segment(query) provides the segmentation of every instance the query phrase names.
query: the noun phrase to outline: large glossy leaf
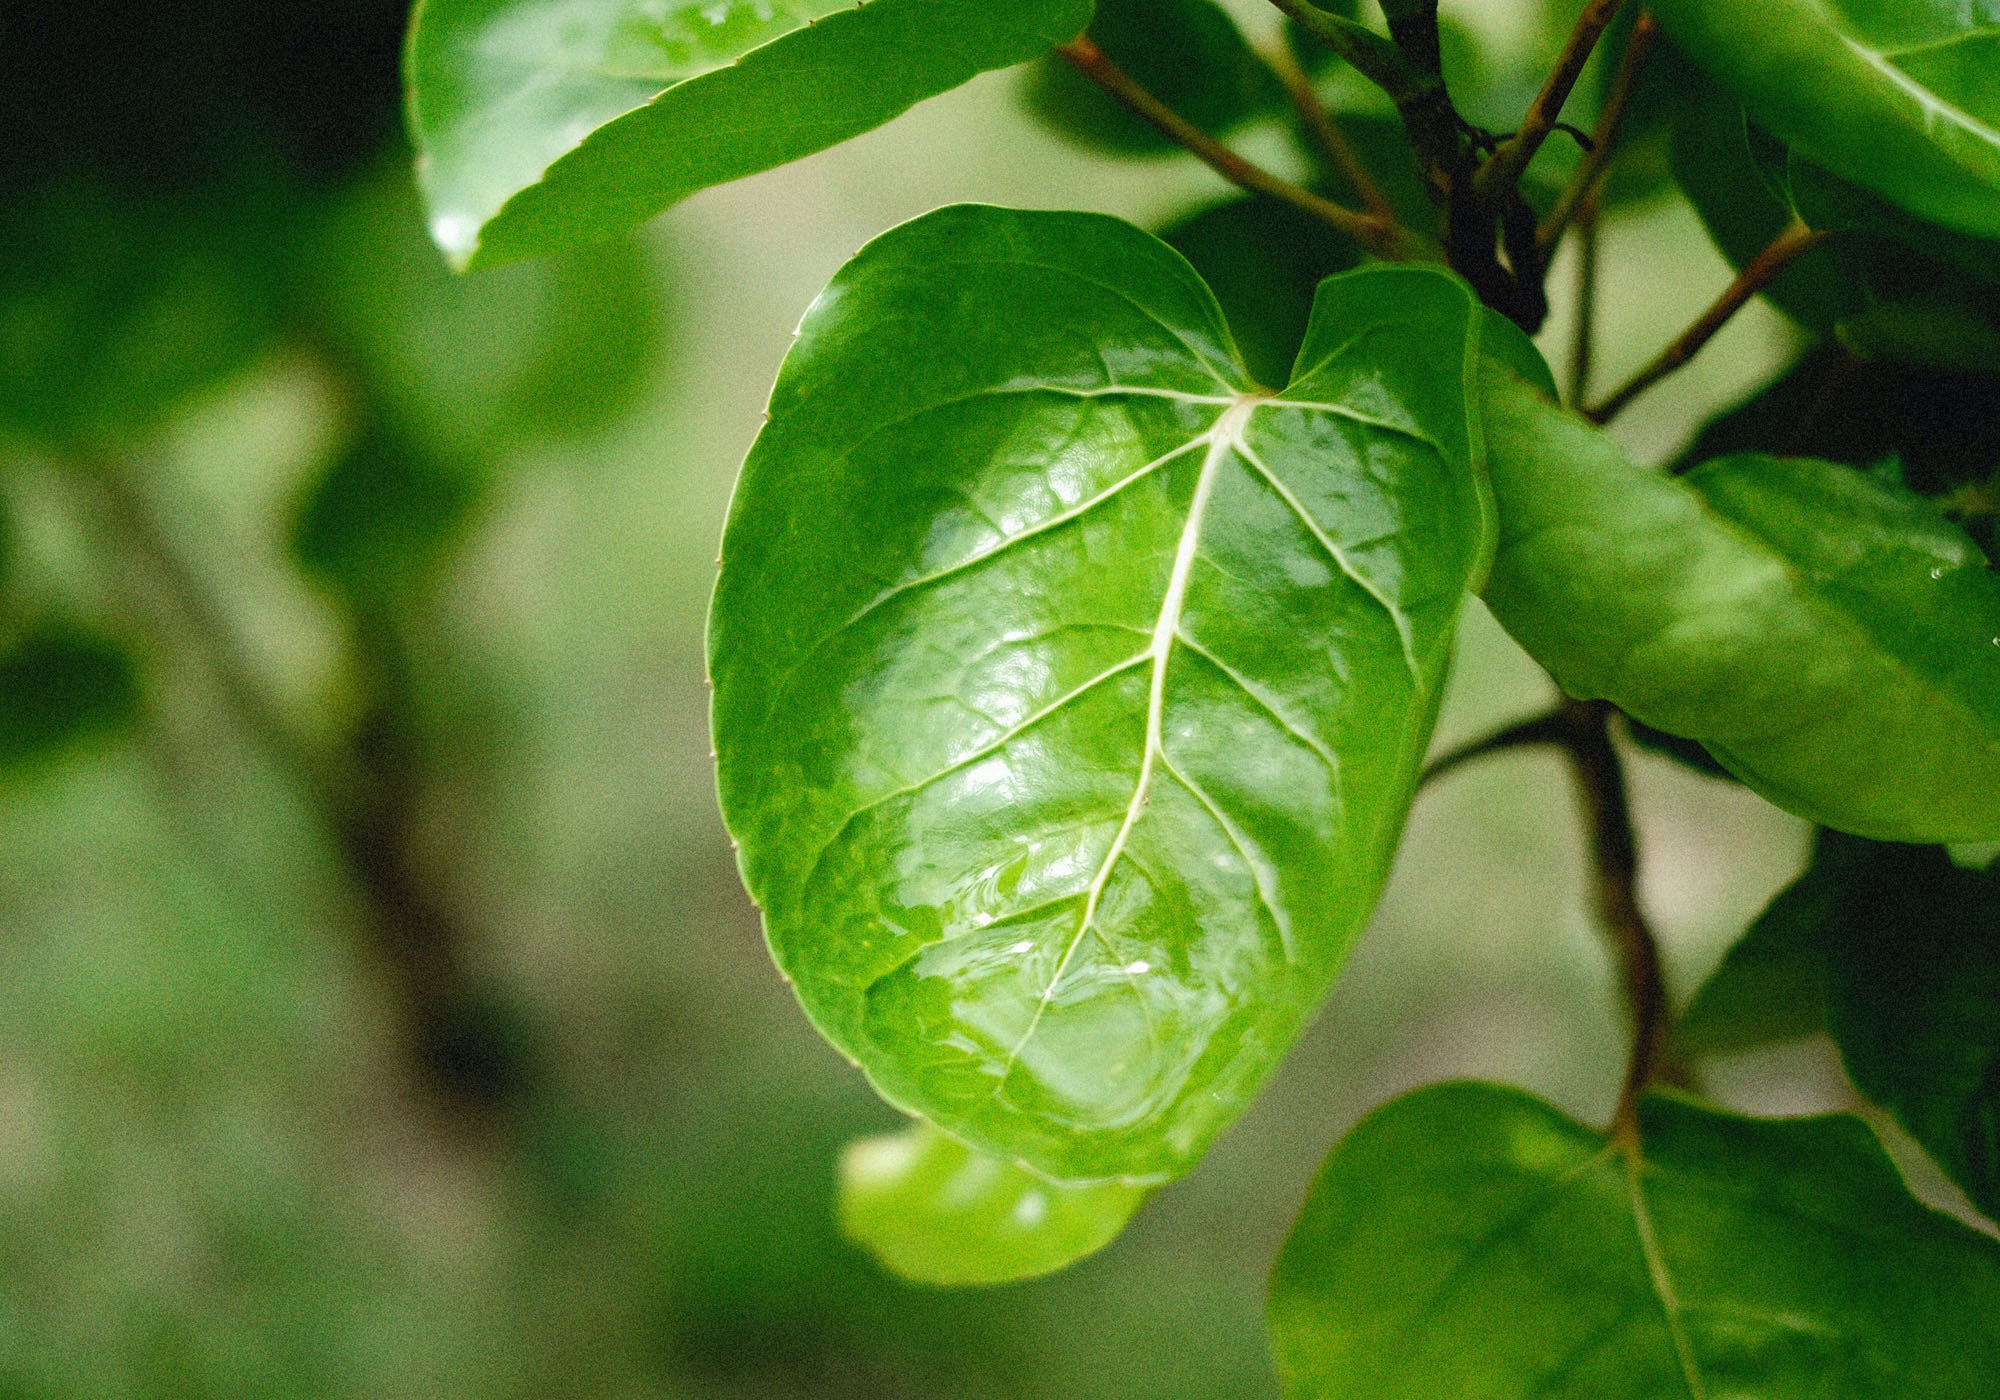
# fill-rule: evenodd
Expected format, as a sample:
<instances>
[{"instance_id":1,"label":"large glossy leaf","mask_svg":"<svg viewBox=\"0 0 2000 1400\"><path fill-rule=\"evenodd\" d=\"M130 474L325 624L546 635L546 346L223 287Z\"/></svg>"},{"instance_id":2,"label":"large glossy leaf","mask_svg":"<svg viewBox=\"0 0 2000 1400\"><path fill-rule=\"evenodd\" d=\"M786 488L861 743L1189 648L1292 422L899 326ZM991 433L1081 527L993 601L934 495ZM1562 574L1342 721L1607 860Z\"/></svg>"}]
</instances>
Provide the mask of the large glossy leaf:
<instances>
[{"instance_id":1,"label":"large glossy leaf","mask_svg":"<svg viewBox=\"0 0 2000 1400\"><path fill-rule=\"evenodd\" d=\"M699 189L777 166L851 138L984 71L1019 63L1079 34L1092 16L1088 0L661 0L421 0L413 20L406 61L411 120L433 237L459 263L492 262L600 240L624 231Z\"/></svg>"},{"instance_id":2,"label":"large glossy leaf","mask_svg":"<svg viewBox=\"0 0 2000 1400\"><path fill-rule=\"evenodd\" d=\"M839 1209L843 1232L875 1254L889 1270L912 1282L948 1286L1002 1283L1052 1273L1102 1248L1115 1237L1148 1194L1145 1189L1116 1183L1070 1184L1048 1181L1017 1165L970 1148L920 1121L903 1131L858 1141L843 1154Z\"/></svg>"},{"instance_id":3,"label":"large glossy leaf","mask_svg":"<svg viewBox=\"0 0 2000 1400\"><path fill-rule=\"evenodd\" d=\"M1060 1178L1161 1180L1185 1171L1267 1075L1328 983L1377 897L1432 725L1459 603L1488 551L1468 381L1480 317L1463 283L1430 269L1368 269L1325 283L1292 385L1275 399L1252 390L1211 293L1171 248L1115 219L970 207L945 209L885 235L842 270L805 319L733 503L709 636L722 804L775 954L816 1023L897 1103L966 1140Z\"/></svg>"},{"instance_id":4,"label":"large glossy leaf","mask_svg":"<svg viewBox=\"0 0 2000 1400\"><path fill-rule=\"evenodd\" d=\"M1921 499L1834 463L1755 456L1720 459L1680 479L1641 470L1609 437L1504 371L1490 368L1483 383L1490 465L1503 534L1486 599L1501 622L1574 696L1610 699L1648 725L1699 741L1739 778L1778 804L1827 826L1894 841L1982 840L2000 833L2000 582L1973 541Z\"/></svg>"},{"instance_id":5,"label":"large glossy leaf","mask_svg":"<svg viewBox=\"0 0 2000 1400\"><path fill-rule=\"evenodd\" d=\"M1273 1271L1269 1323L1290 1400L1725 1400L1826 1400L1886 1396L1981 1400L2000 1391L2000 1245L1915 1202L1865 1125L1848 1116L1778 1121L1745 1119L1664 1095L1642 1100L1640 1158L1516 1089L1453 1083L1414 1092L1367 1117L1330 1156Z\"/></svg>"},{"instance_id":6,"label":"large glossy leaf","mask_svg":"<svg viewBox=\"0 0 2000 1400\"><path fill-rule=\"evenodd\" d=\"M1652 7L1671 36L1737 96L1761 125L1820 164L1928 220L1968 234L2000 238L2000 51L2000 12L1984 0L1659 0Z\"/></svg>"}]
</instances>

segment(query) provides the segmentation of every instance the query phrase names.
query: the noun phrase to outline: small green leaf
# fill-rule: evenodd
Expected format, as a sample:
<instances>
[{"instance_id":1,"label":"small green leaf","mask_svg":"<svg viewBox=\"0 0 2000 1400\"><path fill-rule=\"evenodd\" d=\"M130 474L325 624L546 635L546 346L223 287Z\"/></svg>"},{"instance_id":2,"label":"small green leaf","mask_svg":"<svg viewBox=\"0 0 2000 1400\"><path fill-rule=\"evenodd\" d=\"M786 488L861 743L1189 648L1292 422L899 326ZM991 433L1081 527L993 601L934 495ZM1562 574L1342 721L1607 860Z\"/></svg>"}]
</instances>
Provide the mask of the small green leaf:
<instances>
[{"instance_id":1,"label":"small green leaf","mask_svg":"<svg viewBox=\"0 0 2000 1400\"><path fill-rule=\"evenodd\" d=\"M1211 134L1222 134L1249 120L1278 111L1285 103L1284 91L1269 67L1253 51L1228 13L1211 0L1099 0L1087 33L1104 53L1174 111ZM1061 60L1051 57L1036 67L1025 93L1030 110L1062 133L1085 144L1118 153L1143 154L1176 151L1180 147Z\"/></svg>"},{"instance_id":2,"label":"small green leaf","mask_svg":"<svg viewBox=\"0 0 2000 1400\"><path fill-rule=\"evenodd\" d=\"M699 189L781 165L865 132L986 70L1014 65L1077 36L1091 17L1085 0L685 0L420 0L405 57L411 124L434 238L460 264L486 264L597 241L622 233Z\"/></svg>"},{"instance_id":3,"label":"small green leaf","mask_svg":"<svg viewBox=\"0 0 2000 1400\"><path fill-rule=\"evenodd\" d=\"M843 1231L906 1281L943 1286L997 1284L1049 1274L1099 1250L1115 1238L1149 1192L1142 1188L1110 1183L1077 1185L1049 1181L1015 1165L968 1147L920 1121L903 1131L858 1141L847 1149L841 1164L840 1217Z\"/></svg>"},{"instance_id":4,"label":"small green leaf","mask_svg":"<svg viewBox=\"0 0 2000 1400\"><path fill-rule=\"evenodd\" d=\"M1816 162L1924 219L1975 236L2000 237L2000 81L2000 29L1989 6L1928 0L1658 0L1653 9L1669 34L1744 104L1759 124Z\"/></svg>"},{"instance_id":5,"label":"small green leaf","mask_svg":"<svg viewBox=\"0 0 2000 1400\"><path fill-rule=\"evenodd\" d=\"M113 732L130 722L138 708L138 684L131 658L117 645L63 622L38 624L0 648L0 771L45 760L93 737Z\"/></svg>"},{"instance_id":6,"label":"small green leaf","mask_svg":"<svg viewBox=\"0 0 2000 1400\"><path fill-rule=\"evenodd\" d=\"M893 1101L974 1145L1066 1180L1162 1181L1186 1171L1268 1075L1332 977L1378 896L1434 720L1458 610L1488 548L1469 381L1481 317L1462 282L1428 269L1369 269L1325 282L1291 387L1276 399L1252 390L1211 293L1172 249L1116 219L968 206L942 210L883 236L842 270L805 319L734 498L710 623L721 802L775 954L816 1023Z\"/></svg>"},{"instance_id":7,"label":"small green leaf","mask_svg":"<svg viewBox=\"0 0 2000 1400\"><path fill-rule=\"evenodd\" d=\"M1930 1400L1984 1400L2000 1391L2000 1245L1914 1202L1867 1127L1847 1115L1760 1122L1657 1094L1641 1101L1642 1160L1518 1090L1464 1082L1419 1090L1370 1114L1329 1157L1273 1270L1268 1317L1288 1400L1619 1400L1922 1396Z\"/></svg>"},{"instance_id":8,"label":"small green leaf","mask_svg":"<svg viewBox=\"0 0 2000 1400\"><path fill-rule=\"evenodd\" d=\"M1745 455L1710 463L1681 480L1641 469L1607 436L1502 370L1490 368L1484 381L1489 465L1501 513L1501 547L1485 597L1498 619L1571 695L1609 699L1646 724L1700 742L1736 776L1777 804L1822 824L1884 840L1967 841L2000 836L2000 582L1973 541L1919 498L1832 463Z\"/></svg>"},{"instance_id":9,"label":"small green leaf","mask_svg":"<svg viewBox=\"0 0 2000 1400\"><path fill-rule=\"evenodd\" d=\"M1766 140L1747 120L1741 106L1697 70L1689 70L1674 116L1670 148L1673 173L1718 249L1733 268L1742 269L1785 228L1794 213L1787 190L1774 189L1767 177L1769 159L1760 159L1759 148ZM1836 241L1811 250L1775 280L1763 293L1770 301L1805 326L1826 334L1840 321L1867 308L1857 273Z\"/></svg>"},{"instance_id":10,"label":"small green leaf","mask_svg":"<svg viewBox=\"0 0 2000 1400\"><path fill-rule=\"evenodd\" d=\"M1802 877L1777 895L1707 978L1674 1028L1675 1045L1688 1055L1729 1054L1823 1032L1827 1029L1827 928L1836 917L1848 883L1845 870L1835 874L1818 859ZM1853 840L1822 837L1821 853L1829 840Z\"/></svg>"}]
</instances>

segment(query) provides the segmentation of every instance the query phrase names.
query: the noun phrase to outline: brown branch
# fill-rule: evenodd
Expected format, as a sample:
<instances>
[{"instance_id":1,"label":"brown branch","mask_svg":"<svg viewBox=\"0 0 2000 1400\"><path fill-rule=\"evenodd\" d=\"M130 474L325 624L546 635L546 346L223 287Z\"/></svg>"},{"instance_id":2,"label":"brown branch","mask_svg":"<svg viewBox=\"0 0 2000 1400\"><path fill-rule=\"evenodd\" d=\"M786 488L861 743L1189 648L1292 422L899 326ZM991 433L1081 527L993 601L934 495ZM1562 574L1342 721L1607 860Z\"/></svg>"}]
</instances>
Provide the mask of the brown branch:
<instances>
[{"instance_id":1,"label":"brown branch","mask_svg":"<svg viewBox=\"0 0 2000 1400\"><path fill-rule=\"evenodd\" d=\"M1321 100L1289 44L1281 41L1264 54L1268 65L1285 88L1299 120L1363 204L1367 214L1389 225L1396 221L1395 212L1378 182Z\"/></svg>"},{"instance_id":2,"label":"brown branch","mask_svg":"<svg viewBox=\"0 0 2000 1400\"><path fill-rule=\"evenodd\" d=\"M1538 230L1537 241L1545 252L1552 250L1573 217L1595 194L1599 183L1614 154L1620 126L1635 91L1640 74L1660 31L1650 12L1639 13L1592 136L1592 144L1567 187Z\"/></svg>"},{"instance_id":3,"label":"brown branch","mask_svg":"<svg viewBox=\"0 0 2000 1400\"><path fill-rule=\"evenodd\" d=\"M1519 748L1545 744L1561 744L1567 741L1567 728L1563 711L1558 710L1520 722L1450 750L1427 765L1419 780L1419 789L1425 787L1465 764L1487 756Z\"/></svg>"},{"instance_id":4,"label":"brown branch","mask_svg":"<svg viewBox=\"0 0 2000 1400\"><path fill-rule=\"evenodd\" d=\"M1749 300L1759 293L1802 256L1829 235L1824 230L1812 230L1796 218L1770 244L1746 265L1726 290L1687 330L1604 402L1586 411L1585 416L1600 425L1611 420L1644 391L1690 361Z\"/></svg>"},{"instance_id":5,"label":"brown branch","mask_svg":"<svg viewBox=\"0 0 2000 1400\"><path fill-rule=\"evenodd\" d=\"M1526 168L1554 128L1561 111L1603 33L1618 12L1623 0L1591 0L1577 21L1551 73L1526 114L1520 130L1500 145L1474 178L1477 192L1483 200L1493 202L1515 187Z\"/></svg>"},{"instance_id":6,"label":"brown branch","mask_svg":"<svg viewBox=\"0 0 2000 1400\"><path fill-rule=\"evenodd\" d=\"M1593 189L1578 217L1577 273L1575 319L1571 348L1570 403L1579 405L1584 401L1593 368L1600 250L1600 215L1597 192Z\"/></svg>"},{"instance_id":7,"label":"brown branch","mask_svg":"<svg viewBox=\"0 0 2000 1400\"><path fill-rule=\"evenodd\" d=\"M1642 1091L1658 1076L1670 1022L1658 941L1639 903L1637 846L1623 769L1611 739L1610 722L1616 711L1608 703L1569 701L1563 706L1564 745L1583 804L1587 839L1592 860L1594 904L1613 948L1633 1022L1632 1048L1614 1119L1614 1132L1624 1141L1635 1142L1637 1101Z\"/></svg>"},{"instance_id":8,"label":"brown branch","mask_svg":"<svg viewBox=\"0 0 2000 1400\"><path fill-rule=\"evenodd\" d=\"M1409 258L1409 232L1390 220L1352 210L1296 185L1251 162L1180 116L1127 74L1087 37L1080 37L1054 50L1084 75L1176 143L1186 148L1228 181L1248 191L1274 197L1338 229L1380 257L1393 261Z\"/></svg>"}]
</instances>

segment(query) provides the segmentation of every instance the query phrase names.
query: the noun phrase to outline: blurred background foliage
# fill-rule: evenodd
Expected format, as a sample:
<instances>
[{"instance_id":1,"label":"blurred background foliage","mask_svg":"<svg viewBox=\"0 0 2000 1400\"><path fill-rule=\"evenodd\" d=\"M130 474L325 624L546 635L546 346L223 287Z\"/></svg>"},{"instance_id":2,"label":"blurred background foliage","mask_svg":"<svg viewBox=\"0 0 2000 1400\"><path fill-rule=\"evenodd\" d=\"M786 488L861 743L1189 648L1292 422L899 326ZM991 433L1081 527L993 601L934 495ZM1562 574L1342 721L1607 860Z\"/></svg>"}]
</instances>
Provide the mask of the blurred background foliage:
<instances>
[{"instance_id":1,"label":"blurred background foliage","mask_svg":"<svg viewBox=\"0 0 2000 1400\"><path fill-rule=\"evenodd\" d=\"M989 76L846 148L691 200L627 245L453 280L423 238L397 115L402 0L15 1L0 19L0 967L0 1397L1260 1397L1276 1394L1259 1322L1263 1274L1318 1158L1363 1109L1403 1087L1457 1073L1507 1078L1598 1118L1615 1095L1620 1039L1608 965L1585 916L1570 799L1553 757L1509 757L1455 779L1421 802L1387 904L1316 1027L1261 1104L1191 1179L1158 1197L1112 1249L1049 1282L955 1295L900 1286L837 1235L831 1197L840 1147L895 1118L810 1030L767 960L712 805L700 625L728 487L796 318L838 264L882 228L953 199L1104 209L1166 230L1225 293L1260 373L1280 375L1315 280L1353 255L1154 145L1048 70ZM1683 995L1803 856L1803 828L1732 786L1651 756L1639 765L1647 885ZM1728 279L1694 211L1663 187L1667 147L1644 105L1603 233L1602 382L1640 363ZM1473 118L1503 129L1528 99L1570 20L1564 4L1448 4L1448 64ZM1275 166L1340 187L1288 131L1285 93L1203 4L1172 5L1174 51L1228 59L1178 99ZM1800 332L1761 306L1620 430L1657 460L1799 353ZM1547 683L1476 611L1440 742L1543 705ZM1845 1092L1822 1045L1718 1063L1711 1088L1745 1106L1811 1108ZM1349 79L1321 79L1365 156L1391 160L1401 136ZM1144 48L1133 5L1105 2L1101 43ZM1551 350L1572 334L1561 262ZM1273 11L1229 6L1266 43ZM1161 88L1196 71L1169 55Z\"/></svg>"}]
</instances>

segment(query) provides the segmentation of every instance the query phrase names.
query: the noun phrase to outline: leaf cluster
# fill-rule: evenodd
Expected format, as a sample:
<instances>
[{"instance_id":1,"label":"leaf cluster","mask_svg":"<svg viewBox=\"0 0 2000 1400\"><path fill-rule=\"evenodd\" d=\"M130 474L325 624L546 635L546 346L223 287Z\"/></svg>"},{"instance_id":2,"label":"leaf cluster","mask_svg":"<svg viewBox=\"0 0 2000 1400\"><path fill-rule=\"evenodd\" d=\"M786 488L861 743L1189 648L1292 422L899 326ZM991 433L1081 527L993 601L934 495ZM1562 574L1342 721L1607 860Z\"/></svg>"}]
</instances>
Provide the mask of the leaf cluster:
<instances>
[{"instance_id":1,"label":"leaf cluster","mask_svg":"<svg viewBox=\"0 0 2000 1400\"><path fill-rule=\"evenodd\" d=\"M1746 1119L1690 1093L1698 1056L1824 1026L1855 1081L1989 1215L1996 1207L1995 877L1957 869L1942 846L2000 839L2000 583L1991 556L2000 258L2000 27L1981 10L1908 0L1552 4L1540 64L1495 75L1431 2L1384 4L1386 33L1351 9L1277 0L1286 24L1261 48L1210 1L639 5L623 0L422 0L407 51L413 129L435 239L469 267L587 246L698 190L824 149L982 72L1038 59L1026 106L1076 142L1137 157L1183 147L1244 192L1150 233L1099 215L954 206L885 233L844 266L802 321L731 506L708 637L721 802L776 959L816 1026L918 1124L849 1155L842 1218L893 1270L934 1283L990 1282L1042 1273L1107 1244L1148 1193L1191 1169L1274 1069L1368 921L1420 782L1460 613L1477 596L1565 692L1562 708L1449 760L1555 744L1578 778L1598 906L1634 1016L1623 1096L1602 1130L1494 1085L1434 1086L1379 1109L1331 1155L1272 1277L1271 1336L1293 1396L1991 1395L2000 1246L1914 1200L1861 1119ZM1812 870L1751 930L1675 1032L1614 735L1621 728L1826 829ZM1574 229L1587 274L1607 208L1656 196L1687 199L1739 276L1628 385L1586 407L1587 332L1565 404L1537 347L1551 254ZM1791 313L1822 348L1715 423L1670 471L1642 465L1603 424L1670 376L1756 294ZM1300 178L1252 162L1224 139L1254 124L1279 126Z\"/></svg>"}]
</instances>

